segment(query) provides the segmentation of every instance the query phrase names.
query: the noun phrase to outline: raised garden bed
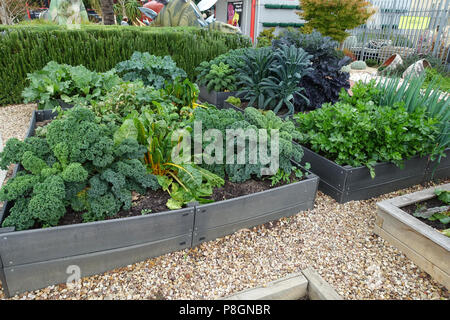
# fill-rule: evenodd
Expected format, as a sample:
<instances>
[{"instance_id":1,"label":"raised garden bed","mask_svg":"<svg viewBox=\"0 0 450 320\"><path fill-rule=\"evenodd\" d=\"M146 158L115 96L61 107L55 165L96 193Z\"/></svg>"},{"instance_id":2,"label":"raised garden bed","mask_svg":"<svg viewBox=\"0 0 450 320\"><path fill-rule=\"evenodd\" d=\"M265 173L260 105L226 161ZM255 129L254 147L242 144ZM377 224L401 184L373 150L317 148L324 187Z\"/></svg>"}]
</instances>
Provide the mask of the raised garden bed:
<instances>
[{"instance_id":1,"label":"raised garden bed","mask_svg":"<svg viewBox=\"0 0 450 320\"><path fill-rule=\"evenodd\" d=\"M65 283L70 275L68 267L74 265L80 267L81 277L97 274L163 254L195 246L200 243L232 233L239 229L258 225L312 208L316 194L319 180L317 176L309 174L302 181L252 194L199 206L194 204L188 208L172 211L167 211L143 215L88 223L82 223L15 232L13 228L0 228L0 274L5 294L12 295L60 283ZM36 123L50 119L54 116L50 110L34 111L28 136L33 136ZM7 216L12 204L6 202L0 215L1 221ZM15 172L20 169L16 165Z\"/></svg>"},{"instance_id":2,"label":"raised garden bed","mask_svg":"<svg viewBox=\"0 0 450 320\"><path fill-rule=\"evenodd\" d=\"M425 190L402 196L387 200L377 203L377 220L374 228L374 232L396 247L436 280L450 290L450 238L442 234L434 228L409 213L407 207L419 203L427 201L436 197L434 193L436 188L434 187ZM438 189L450 191L450 184L446 184L438 187Z\"/></svg>"},{"instance_id":3,"label":"raised garden bed","mask_svg":"<svg viewBox=\"0 0 450 320\"><path fill-rule=\"evenodd\" d=\"M405 188L434 179L448 178L450 175L450 149L446 150L447 157L443 157L438 165L437 161L431 162L428 157L415 157L405 161L403 169L392 163L384 162L375 164L375 171L376 175L372 180L368 168L364 166L359 167L341 166L303 146L304 154L302 160L302 164L307 162L311 164L311 171L320 177L319 189L340 203L343 203L354 200L364 200L397 190Z\"/></svg>"},{"instance_id":4,"label":"raised garden bed","mask_svg":"<svg viewBox=\"0 0 450 320\"><path fill-rule=\"evenodd\" d=\"M238 93L236 92L217 92L213 90L209 92L207 88L203 86L200 86L199 89L200 89L200 93L199 94L200 100L205 101L216 106L220 108L222 108L224 105L225 100L230 96L234 96Z\"/></svg>"},{"instance_id":5,"label":"raised garden bed","mask_svg":"<svg viewBox=\"0 0 450 320\"><path fill-rule=\"evenodd\" d=\"M303 165L310 163L312 172L320 177L319 189L340 203L343 203L354 200L365 200L400 189L406 188L416 184L438 179L444 179L450 177L450 148L446 150L446 157L442 157L440 161L430 161L429 157L415 157L405 161L403 169L392 163L384 162L375 165L375 171L376 175L373 180L367 167L363 166L359 167L341 166L311 150L306 147L302 146L304 153L301 163ZM242 112L244 110L225 101L224 108L230 108Z\"/></svg>"}]
</instances>

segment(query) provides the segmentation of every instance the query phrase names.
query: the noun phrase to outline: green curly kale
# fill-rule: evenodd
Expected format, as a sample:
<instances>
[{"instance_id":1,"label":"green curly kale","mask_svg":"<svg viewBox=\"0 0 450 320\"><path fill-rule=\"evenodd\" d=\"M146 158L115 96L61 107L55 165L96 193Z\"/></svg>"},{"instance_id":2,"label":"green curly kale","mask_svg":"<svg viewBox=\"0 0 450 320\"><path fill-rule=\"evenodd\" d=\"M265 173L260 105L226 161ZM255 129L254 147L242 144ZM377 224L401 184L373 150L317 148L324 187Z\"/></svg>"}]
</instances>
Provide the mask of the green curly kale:
<instances>
[{"instance_id":1,"label":"green curly kale","mask_svg":"<svg viewBox=\"0 0 450 320\"><path fill-rule=\"evenodd\" d=\"M202 121L203 130L214 129L221 131L224 139L226 138L227 130L254 130L257 135L259 129L267 129L267 147L269 155L271 150L271 129L276 130L279 135L279 169L288 175L292 172L292 166L291 159L300 162L303 156L303 149L298 145L292 144L292 140L300 138L300 134L295 129L295 125L290 121L285 121L275 115L274 111L262 112L254 108L247 107L243 114L233 109L228 109L220 110L212 107L207 109L197 108L194 112L193 120L198 121ZM245 147L245 155L244 164L226 164L226 145L224 142L223 158L223 164L214 163L210 165L203 163L202 167L222 177L228 176L231 182L243 182L250 179L254 176L261 178L262 176L261 170L269 165L263 165L258 152L250 150L249 142L241 145L239 139L234 139L230 142L233 143L235 150ZM257 152L257 160L255 164L250 161L250 156L255 156L254 152ZM204 140L203 145L203 150L211 143Z\"/></svg>"},{"instance_id":2,"label":"green curly kale","mask_svg":"<svg viewBox=\"0 0 450 320\"><path fill-rule=\"evenodd\" d=\"M48 126L46 138L30 138L22 142L16 139L8 141L4 150L0 155L0 164L5 167L14 162L19 162L26 169L9 181L0 191L0 201L15 201L10 214L4 221L3 226L14 226L18 230L30 229L37 223L42 226L56 226L70 205L74 211L83 212L83 221L94 221L113 216L122 208L127 209L131 207L132 191L144 193L148 187L156 190L159 186L157 179L146 171L146 167L140 161L146 150L134 140L126 139L116 145L113 140L113 132L104 124L97 123L94 113L88 109L77 107L66 112L59 118L51 122Z\"/></svg>"}]
</instances>

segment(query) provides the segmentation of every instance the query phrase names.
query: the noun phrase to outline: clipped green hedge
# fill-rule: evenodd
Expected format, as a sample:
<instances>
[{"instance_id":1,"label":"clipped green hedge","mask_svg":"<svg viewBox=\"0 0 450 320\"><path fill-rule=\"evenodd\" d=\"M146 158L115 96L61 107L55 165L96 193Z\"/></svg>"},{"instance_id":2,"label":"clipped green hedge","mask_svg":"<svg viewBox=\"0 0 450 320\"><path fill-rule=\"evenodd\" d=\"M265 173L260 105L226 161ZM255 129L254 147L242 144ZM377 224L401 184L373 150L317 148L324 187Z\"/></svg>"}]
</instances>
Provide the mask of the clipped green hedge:
<instances>
[{"instance_id":1,"label":"clipped green hedge","mask_svg":"<svg viewBox=\"0 0 450 320\"><path fill-rule=\"evenodd\" d=\"M0 26L0 105L22 102L21 93L26 85L26 74L41 69L50 61L72 65L83 65L89 69L100 72L104 72L111 69L120 61L128 60L134 51L149 52L155 55L170 55L179 67L183 68L191 79L195 79L196 75L194 69L203 61L208 61L229 50L243 47L247 47L251 45L249 38L245 36L212 31L194 27L190 28L180 27L174 28L103 26L83 26L79 29L71 30L64 27L49 25L26 26L22 25L15 26Z\"/></svg>"}]
</instances>

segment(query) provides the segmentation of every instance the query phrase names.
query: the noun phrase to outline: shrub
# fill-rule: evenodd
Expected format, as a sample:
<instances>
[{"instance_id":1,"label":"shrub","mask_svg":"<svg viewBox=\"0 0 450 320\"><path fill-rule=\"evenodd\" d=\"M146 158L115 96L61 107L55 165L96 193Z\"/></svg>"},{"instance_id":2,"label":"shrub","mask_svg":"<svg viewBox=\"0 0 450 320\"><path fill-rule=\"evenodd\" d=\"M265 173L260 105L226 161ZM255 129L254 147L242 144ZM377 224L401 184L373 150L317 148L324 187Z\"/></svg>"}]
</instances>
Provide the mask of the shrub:
<instances>
[{"instance_id":1,"label":"shrub","mask_svg":"<svg viewBox=\"0 0 450 320\"><path fill-rule=\"evenodd\" d=\"M78 30L70 30L63 26L41 25L19 25L17 26L0 26L0 80L0 105L22 102L20 95L27 84L26 74L42 69L50 60L75 66L82 65L92 71L105 72L111 69L119 62L129 59L134 51L147 52L154 55L161 56L170 55L179 67L185 71L191 80L195 79L196 73L194 69L203 61L208 61L221 54L233 49L251 46L248 37L199 28L152 28L88 25L84 25Z\"/></svg>"},{"instance_id":2,"label":"shrub","mask_svg":"<svg viewBox=\"0 0 450 320\"><path fill-rule=\"evenodd\" d=\"M368 59L364 62L366 63L368 67L376 67L378 65L378 61L375 59Z\"/></svg>"},{"instance_id":3,"label":"shrub","mask_svg":"<svg viewBox=\"0 0 450 320\"><path fill-rule=\"evenodd\" d=\"M276 39L275 38L275 34L274 33L276 28L274 27L270 27L272 28L263 29L265 30L261 31L257 38L257 46L258 48L262 47L271 46L272 40Z\"/></svg>"},{"instance_id":4,"label":"shrub","mask_svg":"<svg viewBox=\"0 0 450 320\"><path fill-rule=\"evenodd\" d=\"M375 11L370 9L371 3L364 0L348 0L344 1L338 0L329 0L325 1L319 0L301 0L300 3L302 11L298 11L297 14L303 19L307 21L304 27L304 30L312 30L316 29L324 35L332 37L335 40L340 42L344 41L348 34L345 30L350 30L366 22L366 21Z\"/></svg>"}]
</instances>

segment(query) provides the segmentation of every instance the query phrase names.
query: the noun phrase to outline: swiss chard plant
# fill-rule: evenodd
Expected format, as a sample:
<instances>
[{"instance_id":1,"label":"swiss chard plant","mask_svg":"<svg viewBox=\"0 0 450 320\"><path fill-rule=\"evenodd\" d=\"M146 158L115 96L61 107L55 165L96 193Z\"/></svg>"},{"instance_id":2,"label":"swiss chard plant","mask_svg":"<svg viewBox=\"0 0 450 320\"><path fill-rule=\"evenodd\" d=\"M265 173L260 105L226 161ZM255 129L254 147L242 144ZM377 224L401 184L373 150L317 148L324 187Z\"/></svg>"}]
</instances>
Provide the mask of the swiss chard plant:
<instances>
[{"instance_id":1,"label":"swiss chard plant","mask_svg":"<svg viewBox=\"0 0 450 320\"><path fill-rule=\"evenodd\" d=\"M159 57L161 56L150 55L148 52L134 52L130 59L117 64L115 68L120 76L126 81L132 81L139 80L143 81L145 85L152 86L157 89L160 89L164 87L167 81L172 82L179 78L183 79L187 77L186 72L177 66L170 56Z\"/></svg>"},{"instance_id":2,"label":"swiss chard plant","mask_svg":"<svg viewBox=\"0 0 450 320\"><path fill-rule=\"evenodd\" d=\"M281 107L286 106L288 110L287 115L294 115L294 103L295 99L303 99L307 105L310 101L304 95L305 89L298 85L304 75L312 71L310 67L310 61L311 55L308 55L303 49L292 46L287 46L281 45L274 53L274 59L269 69L270 75L261 81L262 86L266 93L268 104L272 106L274 113L278 113Z\"/></svg>"},{"instance_id":3,"label":"swiss chard plant","mask_svg":"<svg viewBox=\"0 0 450 320\"><path fill-rule=\"evenodd\" d=\"M148 187L156 190L159 186L155 175L148 174L140 159L146 150L134 140L126 139L114 144L113 133L116 127L98 123L93 112L85 108L77 107L66 112L59 118L52 121L47 127L45 138L31 137L22 142L14 138L7 141L4 151L0 155L0 166L3 170L13 163L20 163L24 168L0 190L0 199L14 202L9 215L3 222L2 227L14 227L18 230L29 229L36 225L45 227L56 226L61 218L66 214L68 208L81 213L85 222L100 220L116 215L121 209L130 210L132 201L132 190L143 194Z\"/></svg>"},{"instance_id":4,"label":"swiss chard plant","mask_svg":"<svg viewBox=\"0 0 450 320\"><path fill-rule=\"evenodd\" d=\"M147 171L156 176L159 183L163 190L168 192L171 197L166 204L169 209L179 209L184 205L192 201L197 201L201 203L213 202L207 198L212 195L214 187L218 187L224 184L224 180L220 177L192 163L190 158L186 163L173 162L172 155L173 148L182 149L182 140L173 141L172 134L181 124L177 113L166 113L168 112L156 113L149 110L145 110L140 114L136 112L131 113L124 121L122 125L115 134L114 139L115 143L119 144L128 139L136 141L147 149L143 157L143 161L147 167Z\"/></svg>"}]
</instances>

